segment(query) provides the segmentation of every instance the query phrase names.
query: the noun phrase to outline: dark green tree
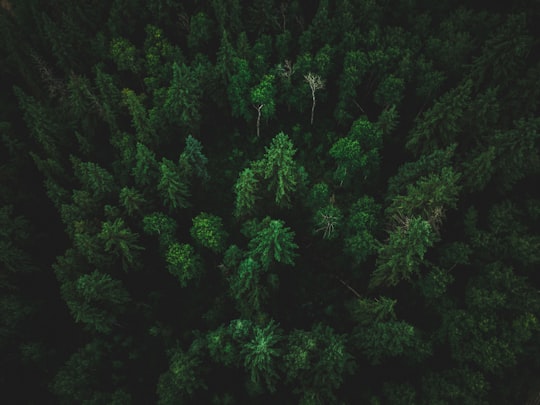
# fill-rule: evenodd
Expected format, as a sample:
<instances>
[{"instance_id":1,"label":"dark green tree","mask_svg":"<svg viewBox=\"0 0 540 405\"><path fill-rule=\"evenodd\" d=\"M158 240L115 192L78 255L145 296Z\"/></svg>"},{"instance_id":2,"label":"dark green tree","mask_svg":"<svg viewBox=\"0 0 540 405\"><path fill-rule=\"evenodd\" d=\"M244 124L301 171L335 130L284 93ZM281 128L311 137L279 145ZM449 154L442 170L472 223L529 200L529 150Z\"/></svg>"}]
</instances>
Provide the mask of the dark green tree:
<instances>
[{"instance_id":1,"label":"dark green tree","mask_svg":"<svg viewBox=\"0 0 540 405\"><path fill-rule=\"evenodd\" d=\"M227 237L227 234L223 228L222 219L214 215L206 213L201 213L193 218L193 225L190 231L191 235L196 242L205 247L217 253L222 253L225 249L225 245Z\"/></svg>"},{"instance_id":2,"label":"dark green tree","mask_svg":"<svg viewBox=\"0 0 540 405\"><path fill-rule=\"evenodd\" d=\"M260 229L249 243L249 255L255 259L259 260L264 269L268 269L272 263L276 262L294 266L294 259L296 256L295 250L299 247L294 241L294 233L290 228L286 227L282 220L273 220L268 217L261 223Z\"/></svg>"}]
</instances>

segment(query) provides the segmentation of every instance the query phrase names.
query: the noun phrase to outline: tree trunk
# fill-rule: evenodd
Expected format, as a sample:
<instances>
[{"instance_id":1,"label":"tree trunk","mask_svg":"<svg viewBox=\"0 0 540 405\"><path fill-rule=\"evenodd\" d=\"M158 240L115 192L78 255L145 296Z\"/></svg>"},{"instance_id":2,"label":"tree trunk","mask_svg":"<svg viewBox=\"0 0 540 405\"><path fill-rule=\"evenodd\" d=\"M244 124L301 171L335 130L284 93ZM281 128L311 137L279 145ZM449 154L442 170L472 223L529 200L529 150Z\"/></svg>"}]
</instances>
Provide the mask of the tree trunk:
<instances>
[{"instance_id":1,"label":"tree trunk","mask_svg":"<svg viewBox=\"0 0 540 405\"><path fill-rule=\"evenodd\" d=\"M261 113L262 107L265 105L260 105L257 107L256 108L258 112L257 121L257 137L261 136L260 135L260 123Z\"/></svg>"},{"instance_id":2,"label":"tree trunk","mask_svg":"<svg viewBox=\"0 0 540 405\"><path fill-rule=\"evenodd\" d=\"M314 117L314 112L316 101L315 94L316 93L312 92L312 101L311 118L311 125L313 125Z\"/></svg>"}]
</instances>

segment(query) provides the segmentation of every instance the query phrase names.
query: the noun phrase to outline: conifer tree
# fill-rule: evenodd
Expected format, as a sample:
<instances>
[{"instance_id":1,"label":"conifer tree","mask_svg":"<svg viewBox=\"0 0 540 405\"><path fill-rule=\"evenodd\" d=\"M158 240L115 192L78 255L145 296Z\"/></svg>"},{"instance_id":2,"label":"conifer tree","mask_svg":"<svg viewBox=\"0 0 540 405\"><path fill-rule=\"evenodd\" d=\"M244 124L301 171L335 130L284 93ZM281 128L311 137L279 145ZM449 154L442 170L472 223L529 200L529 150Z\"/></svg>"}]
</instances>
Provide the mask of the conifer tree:
<instances>
[{"instance_id":1,"label":"conifer tree","mask_svg":"<svg viewBox=\"0 0 540 405\"><path fill-rule=\"evenodd\" d=\"M409 218L405 217L403 220L390 235L388 243L381 246L378 250L377 266L371 277L370 284L371 288L377 287L381 285L388 285L395 286L402 280L410 280L412 276L418 274L426 252L429 247L433 246L436 236L430 224L426 221L417 217Z\"/></svg>"},{"instance_id":2,"label":"conifer tree","mask_svg":"<svg viewBox=\"0 0 540 405\"><path fill-rule=\"evenodd\" d=\"M200 257L196 254L194 249L191 245L185 244L181 244L177 242L173 242L169 246L166 253L166 261L169 272L177 278L182 286L185 287L189 281L200 278L202 271L202 263Z\"/></svg>"},{"instance_id":3,"label":"conifer tree","mask_svg":"<svg viewBox=\"0 0 540 405\"><path fill-rule=\"evenodd\" d=\"M122 258L122 266L124 270L137 264L138 251L144 250L145 249L137 244L138 235L130 230L125 224L124 219L118 218L113 221L106 221L102 223L102 229L98 236L104 243L105 251L107 252L111 252L116 256Z\"/></svg>"},{"instance_id":4,"label":"conifer tree","mask_svg":"<svg viewBox=\"0 0 540 405\"><path fill-rule=\"evenodd\" d=\"M277 262L290 265L294 265L294 259L296 256L295 250L298 246L294 241L294 232L289 228L284 226L284 222L280 220L273 220L268 217L262 222L260 229L254 237L249 243L249 254L254 258L259 260L264 269L268 269L272 263Z\"/></svg>"},{"instance_id":5,"label":"conifer tree","mask_svg":"<svg viewBox=\"0 0 540 405\"><path fill-rule=\"evenodd\" d=\"M257 197L257 189L258 181L255 177L253 170L249 168L245 168L240 174L235 184L234 189L236 195L234 215L238 217L249 214L254 210Z\"/></svg>"},{"instance_id":6,"label":"conifer tree","mask_svg":"<svg viewBox=\"0 0 540 405\"><path fill-rule=\"evenodd\" d=\"M190 231L192 237L200 244L216 253L219 253L225 250L225 245L227 237L227 233L224 231L221 218L214 215L202 212L193 219L193 225Z\"/></svg>"},{"instance_id":7,"label":"conifer tree","mask_svg":"<svg viewBox=\"0 0 540 405\"><path fill-rule=\"evenodd\" d=\"M291 141L288 136L281 132L272 139L270 146L265 148L266 152L262 159L253 163L252 168L255 174L259 176L264 180L268 181L268 190L275 193L275 201L278 206L285 207L290 205L291 200L291 196L301 184L301 180L300 168L293 157L296 152Z\"/></svg>"},{"instance_id":8,"label":"conifer tree","mask_svg":"<svg viewBox=\"0 0 540 405\"><path fill-rule=\"evenodd\" d=\"M271 321L263 327L258 326L254 326L253 330L253 334L250 340L246 342L242 349L242 353L244 357L244 366L249 373L251 381L256 384L264 384L271 393L276 389L275 385L279 377L277 370L277 359L281 352L279 345L282 339L282 333L277 324Z\"/></svg>"},{"instance_id":9,"label":"conifer tree","mask_svg":"<svg viewBox=\"0 0 540 405\"><path fill-rule=\"evenodd\" d=\"M180 157L180 160L185 159L190 168L195 176L203 181L207 181L209 178L207 167L208 159L203 153L203 147L200 141L196 139L191 135L187 135L185 147Z\"/></svg>"},{"instance_id":10,"label":"conifer tree","mask_svg":"<svg viewBox=\"0 0 540 405\"><path fill-rule=\"evenodd\" d=\"M171 161L165 158L163 158L160 165L161 178L157 186L157 188L163 200L163 204L172 211L182 208L186 208L189 204L187 201L187 197L189 197L189 192L186 180L180 171L180 169Z\"/></svg>"}]
</instances>

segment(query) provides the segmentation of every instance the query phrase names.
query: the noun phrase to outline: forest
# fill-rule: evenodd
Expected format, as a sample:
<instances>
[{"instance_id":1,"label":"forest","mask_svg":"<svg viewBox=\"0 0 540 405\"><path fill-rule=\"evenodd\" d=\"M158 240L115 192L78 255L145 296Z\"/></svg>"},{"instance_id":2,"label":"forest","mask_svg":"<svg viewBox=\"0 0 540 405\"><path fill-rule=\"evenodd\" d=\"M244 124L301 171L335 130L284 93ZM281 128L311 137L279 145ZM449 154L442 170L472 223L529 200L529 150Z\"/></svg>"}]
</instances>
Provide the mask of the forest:
<instances>
[{"instance_id":1,"label":"forest","mask_svg":"<svg viewBox=\"0 0 540 405\"><path fill-rule=\"evenodd\" d=\"M540 404L540 2L534 0L498 1L404 0L147 0L0 0L0 402L7 404L158 404L443 405Z\"/></svg>"}]
</instances>

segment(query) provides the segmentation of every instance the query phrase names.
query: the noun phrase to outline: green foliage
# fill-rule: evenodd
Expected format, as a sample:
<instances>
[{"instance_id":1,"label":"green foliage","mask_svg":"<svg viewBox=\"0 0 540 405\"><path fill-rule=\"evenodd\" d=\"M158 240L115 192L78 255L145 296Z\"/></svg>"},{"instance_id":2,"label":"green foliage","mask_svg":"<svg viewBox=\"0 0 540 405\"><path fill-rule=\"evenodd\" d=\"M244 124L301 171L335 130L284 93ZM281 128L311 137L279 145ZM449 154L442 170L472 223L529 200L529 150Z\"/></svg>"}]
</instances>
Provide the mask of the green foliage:
<instances>
[{"instance_id":1,"label":"green foliage","mask_svg":"<svg viewBox=\"0 0 540 405\"><path fill-rule=\"evenodd\" d=\"M171 274L175 276L183 287L187 286L188 282L199 279L201 277L203 269L200 257L196 254L194 249L191 245L174 242L168 248L166 255L167 268Z\"/></svg>"},{"instance_id":2,"label":"green foliage","mask_svg":"<svg viewBox=\"0 0 540 405\"><path fill-rule=\"evenodd\" d=\"M102 223L101 231L98 235L98 238L104 242L105 251L113 253L116 257L120 257L122 260L122 266L126 271L128 267L136 267L138 256L137 252L145 249L137 244L138 235L130 230L125 224L124 219L118 218L113 221L107 221Z\"/></svg>"},{"instance_id":3,"label":"green foliage","mask_svg":"<svg viewBox=\"0 0 540 405\"><path fill-rule=\"evenodd\" d=\"M200 121L200 112L201 84L192 69L184 64L177 64L175 61L172 66L172 79L166 93L166 98L163 106L167 120L174 125L178 125L193 130L197 129Z\"/></svg>"},{"instance_id":4,"label":"green foliage","mask_svg":"<svg viewBox=\"0 0 540 405\"><path fill-rule=\"evenodd\" d=\"M354 333L355 343L361 350L371 363L376 365L389 358L394 357L405 357L419 362L429 355L431 350L422 339L419 332L415 327L404 321L390 321L388 322L379 322L367 327L360 328Z\"/></svg>"},{"instance_id":5,"label":"green foliage","mask_svg":"<svg viewBox=\"0 0 540 405\"><path fill-rule=\"evenodd\" d=\"M163 405L170 404L186 403L193 396L196 391L207 388L200 376L201 360L197 352L192 346L188 351L184 351L180 347L176 347L168 351L169 361L169 369L159 377L159 380L157 385L158 403Z\"/></svg>"},{"instance_id":6,"label":"green foliage","mask_svg":"<svg viewBox=\"0 0 540 405\"><path fill-rule=\"evenodd\" d=\"M232 111L233 116L237 117L241 117L246 120L249 120L251 116L251 108L249 104L250 98L250 90L252 83L252 76L250 71L248 62L244 59L234 57L232 62L233 66L233 71L227 91L228 96Z\"/></svg>"},{"instance_id":7,"label":"green foliage","mask_svg":"<svg viewBox=\"0 0 540 405\"><path fill-rule=\"evenodd\" d=\"M113 388L109 391L107 391L106 385L102 379L103 363L109 356L104 342L98 339L94 339L72 354L64 365L55 376L51 386L51 391L57 396L61 403L79 403L87 405L96 405L102 403L106 403L124 405L131 403L133 399L130 394L126 392L121 388Z\"/></svg>"},{"instance_id":8,"label":"green foliage","mask_svg":"<svg viewBox=\"0 0 540 405\"><path fill-rule=\"evenodd\" d=\"M383 394L389 404L395 405L399 405L412 404L417 403L416 396L416 392L414 388L409 384L384 383L383 388Z\"/></svg>"},{"instance_id":9,"label":"green foliage","mask_svg":"<svg viewBox=\"0 0 540 405\"><path fill-rule=\"evenodd\" d=\"M294 386L293 392L301 395L300 403L327 403L336 401L335 391L340 387L347 375L352 373L354 369L353 357L347 352L345 336L339 335L330 327L317 323L310 331L294 330L288 335L286 352L284 356L284 367L287 377L287 381Z\"/></svg>"},{"instance_id":10,"label":"green foliage","mask_svg":"<svg viewBox=\"0 0 540 405\"><path fill-rule=\"evenodd\" d=\"M262 277L264 270L259 263L250 257L248 257L240 263L235 271L233 271L229 279L231 296L235 299L238 309L243 316L249 317L260 312L269 295L267 287L262 282Z\"/></svg>"},{"instance_id":11,"label":"green foliage","mask_svg":"<svg viewBox=\"0 0 540 405\"><path fill-rule=\"evenodd\" d=\"M251 381L256 384L263 383L270 392L274 392L276 389L275 385L279 377L277 370L277 358L281 353L279 346L283 333L278 327L278 325L272 320L263 327L255 326L253 329L253 335L242 348L242 354L244 357L244 366L249 373Z\"/></svg>"},{"instance_id":12,"label":"green foliage","mask_svg":"<svg viewBox=\"0 0 540 405\"><path fill-rule=\"evenodd\" d=\"M200 49L204 50L212 36L213 32L212 26L213 24L212 20L203 12L200 12L191 17L189 26L188 45L190 49Z\"/></svg>"},{"instance_id":13,"label":"green foliage","mask_svg":"<svg viewBox=\"0 0 540 405\"><path fill-rule=\"evenodd\" d=\"M296 152L290 139L285 133L281 132L273 138L269 147L265 147L265 154L262 159L253 163L252 168L257 177L267 181L268 184L267 189L275 194L275 201L278 206L283 207L289 206L291 202L291 197L297 189L301 182L301 177L300 168L293 157Z\"/></svg>"},{"instance_id":14,"label":"green foliage","mask_svg":"<svg viewBox=\"0 0 540 405\"><path fill-rule=\"evenodd\" d=\"M472 192L481 192L492 178L495 170L494 162L496 157L496 149L494 146L490 146L487 150L475 154L476 156L463 164L463 168L464 174L463 178L464 188Z\"/></svg>"},{"instance_id":15,"label":"green foliage","mask_svg":"<svg viewBox=\"0 0 540 405\"><path fill-rule=\"evenodd\" d=\"M374 97L376 103L383 107L399 106L402 100L405 86L404 79L390 75L381 82L375 92Z\"/></svg>"},{"instance_id":16,"label":"green foliage","mask_svg":"<svg viewBox=\"0 0 540 405\"><path fill-rule=\"evenodd\" d=\"M15 216L13 206L7 205L0 208L0 263L5 271L14 272L26 272L32 270L28 254L23 249L30 235L29 222L23 216ZM4 277L0 277L0 287L3 282Z\"/></svg>"},{"instance_id":17,"label":"green foliage","mask_svg":"<svg viewBox=\"0 0 540 405\"><path fill-rule=\"evenodd\" d=\"M510 190L512 186L522 179L528 174L538 173L540 170L540 162L538 150L538 140L540 137L540 118L534 118L526 119L522 118L514 122L512 129L506 130L496 131L494 135L494 142L498 149L496 156L496 171L495 175L497 182L502 189L506 191Z\"/></svg>"},{"instance_id":18,"label":"green foliage","mask_svg":"<svg viewBox=\"0 0 540 405\"><path fill-rule=\"evenodd\" d=\"M214 215L206 213L199 213L193 220L193 225L190 231L191 235L196 242L216 253L224 252L226 240L228 235L223 228L222 219Z\"/></svg>"},{"instance_id":19,"label":"green foliage","mask_svg":"<svg viewBox=\"0 0 540 405\"><path fill-rule=\"evenodd\" d=\"M252 213L255 207L255 202L257 198L257 189L258 181L253 170L249 168L245 168L240 174L235 184L234 189L236 195L234 215L240 217Z\"/></svg>"},{"instance_id":20,"label":"green foliage","mask_svg":"<svg viewBox=\"0 0 540 405\"><path fill-rule=\"evenodd\" d=\"M489 383L481 373L468 367L463 367L437 373L432 371L422 378L422 396L425 404L439 404L455 402L470 405L480 404L485 405L490 403L487 398L488 389L490 388Z\"/></svg>"},{"instance_id":21,"label":"green foliage","mask_svg":"<svg viewBox=\"0 0 540 405\"><path fill-rule=\"evenodd\" d=\"M442 169L440 174L432 174L426 177L422 177L415 183L407 186L407 194L398 196L393 200L391 205L388 209L388 213L395 216L403 216L407 217L416 216L422 216L437 230L443 218L444 212L447 208L456 208L459 193L461 189L459 182L461 175L448 166Z\"/></svg>"},{"instance_id":22,"label":"green foliage","mask_svg":"<svg viewBox=\"0 0 540 405\"><path fill-rule=\"evenodd\" d=\"M377 121L377 128L381 131L384 136L391 134L396 128L399 122L400 115L394 104L392 106L383 110L380 114Z\"/></svg>"},{"instance_id":23,"label":"green foliage","mask_svg":"<svg viewBox=\"0 0 540 405\"><path fill-rule=\"evenodd\" d=\"M411 151L417 156L421 154L428 154L437 149L443 149L455 142L458 135L462 130L464 117L466 109L470 102L472 83L471 81L465 81L459 86L449 91L439 98L431 108L423 114L410 134L406 145L407 149Z\"/></svg>"},{"instance_id":24,"label":"green foliage","mask_svg":"<svg viewBox=\"0 0 540 405\"><path fill-rule=\"evenodd\" d=\"M402 280L411 280L412 276L418 274L420 270L420 266L424 263L424 256L428 248L434 245L435 238L435 234L430 224L426 221L418 217L404 218L403 223L398 225L396 229L390 233L388 243L381 246L378 251L377 266L370 279L370 289L383 285L395 286Z\"/></svg>"},{"instance_id":25,"label":"green foliage","mask_svg":"<svg viewBox=\"0 0 540 405\"><path fill-rule=\"evenodd\" d=\"M538 318L540 303L536 294L526 284L524 278L515 275L511 268L505 266L500 263L494 263L485 267L481 275L470 282L466 290L466 309L456 309L443 314L443 332L447 335L454 359L461 363L471 362L479 369L489 373L502 373L504 369L514 367L520 356L525 356L526 342L534 338L540 329Z\"/></svg>"},{"instance_id":26,"label":"green foliage","mask_svg":"<svg viewBox=\"0 0 540 405\"><path fill-rule=\"evenodd\" d=\"M133 44L128 40L124 38L116 38L111 41L110 50L111 57L117 66L120 71L130 71L137 74L140 70L140 62L139 58L137 54L137 50Z\"/></svg>"},{"instance_id":27,"label":"green foliage","mask_svg":"<svg viewBox=\"0 0 540 405\"><path fill-rule=\"evenodd\" d=\"M263 77L258 85L252 88L251 93L251 101L254 105L259 106L263 106L261 110L262 117L267 119L273 116L275 112L275 99L274 76L270 74L263 76Z\"/></svg>"},{"instance_id":28,"label":"green foliage","mask_svg":"<svg viewBox=\"0 0 540 405\"><path fill-rule=\"evenodd\" d=\"M443 297L454 280L454 277L450 273L450 272L437 267L433 267L419 283L423 294L429 302L433 302Z\"/></svg>"},{"instance_id":29,"label":"green foliage","mask_svg":"<svg viewBox=\"0 0 540 405\"><path fill-rule=\"evenodd\" d=\"M74 173L81 183L84 189L92 193L93 198L98 200L104 198L115 189L115 184L113 176L106 170L101 167L97 164L92 162L82 162L75 158L72 158L74 169Z\"/></svg>"},{"instance_id":30,"label":"green foliage","mask_svg":"<svg viewBox=\"0 0 540 405\"><path fill-rule=\"evenodd\" d=\"M330 202L331 202L330 191L328 184L324 183L315 183L311 189L308 197L306 201L310 208L313 210L319 209L325 206Z\"/></svg>"},{"instance_id":31,"label":"green foliage","mask_svg":"<svg viewBox=\"0 0 540 405\"><path fill-rule=\"evenodd\" d=\"M172 69L173 63L180 63L183 59L182 53L180 49L172 45L168 39L166 38L162 29L150 24L145 27L147 36L144 45L144 56L147 75L144 80L146 85L151 92L168 84L172 74Z\"/></svg>"},{"instance_id":32,"label":"green foliage","mask_svg":"<svg viewBox=\"0 0 540 405\"><path fill-rule=\"evenodd\" d=\"M196 177L203 181L207 181L209 178L207 167L208 159L203 153L203 147L200 141L199 141L189 134L186 139L186 144L184 149L180 157L180 160L185 159L187 163L190 167Z\"/></svg>"},{"instance_id":33,"label":"green foliage","mask_svg":"<svg viewBox=\"0 0 540 405\"><path fill-rule=\"evenodd\" d=\"M136 132L138 142L147 143L153 141L155 134L149 120L147 111L139 95L138 97L133 90L126 88L122 90L123 101L130 113L132 118L132 126Z\"/></svg>"},{"instance_id":34,"label":"green foliage","mask_svg":"<svg viewBox=\"0 0 540 405\"><path fill-rule=\"evenodd\" d=\"M217 404L249 403L352 404L478 404L535 402L540 372L540 308L538 267L540 263L539 145L540 67L537 36L540 11L530 0L492 6L462 2L322 0L315 7L301 0L214 0L207 2L116 0L109 2L56 2L0 0L0 141L5 148L0 148L0 356L4 372L0 380L3 396L19 403L104 404L156 403Z\"/></svg>"},{"instance_id":35,"label":"green foliage","mask_svg":"<svg viewBox=\"0 0 540 405\"><path fill-rule=\"evenodd\" d=\"M136 214L140 214L146 204L144 197L140 192L133 188L125 186L120 191L119 198L121 205L125 208L126 212L129 216L133 216Z\"/></svg>"},{"instance_id":36,"label":"green foliage","mask_svg":"<svg viewBox=\"0 0 540 405\"><path fill-rule=\"evenodd\" d=\"M441 172L443 168L451 166L452 159L455 153L456 143L445 149L438 149L428 154L422 155L417 161L404 163L399 169L396 175L390 178L388 186L387 199L389 200L399 194L403 194L407 189L408 186L416 182L421 178L431 176Z\"/></svg>"},{"instance_id":37,"label":"green foliage","mask_svg":"<svg viewBox=\"0 0 540 405\"><path fill-rule=\"evenodd\" d=\"M136 148L136 161L135 165L132 169L132 174L137 185L142 186L153 186L157 183L157 179L159 175L158 166L155 155L148 147L141 143L137 143Z\"/></svg>"},{"instance_id":38,"label":"green foliage","mask_svg":"<svg viewBox=\"0 0 540 405\"><path fill-rule=\"evenodd\" d=\"M347 137L339 139L331 148L329 152L332 157L336 160L337 168L334 174L334 178L342 185L346 182L350 183L351 179L357 177L359 171L361 171L361 178L366 179L377 172L380 158L379 151L382 145L382 135L373 124L363 118L361 118L354 122Z\"/></svg>"},{"instance_id":39,"label":"green foliage","mask_svg":"<svg viewBox=\"0 0 540 405\"><path fill-rule=\"evenodd\" d=\"M190 195L186 181L179 168L171 161L165 158L163 158L160 165L161 178L157 186L157 189L162 197L164 206L168 207L170 211L174 211L180 208L185 208L189 206L187 199Z\"/></svg>"},{"instance_id":40,"label":"green foliage","mask_svg":"<svg viewBox=\"0 0 540 405\"><path fill-rule=\"evenodd\" d=\"M142 223L144 232L150 235L157 235L159 239L162 249L166 249L174 240L175 233L177 229L177 225L176 221L165 214L161 212L154 212L144 217Z\"/></svg>"},{"instance_id":41,"label":"green foliage","mask_svg":"<svg viewBox=\"0 0 540 405\"><path fill-rule=\"evenodd\" d=\"M351 255L357 263L362 263L371 255L377 252L378 242L374 235L378 228L381 207L370 197L364 196L354 203L350 209L350 213L346 222L345 252Z\"/></svg>"},{"instance_id":42,"label":"green foliage","mask_svg":"<svg viewBox=\"0 0 540 405\"><path fill-rule=\"evenodd\" d=\"M294 259L296 256L295 250L298 246L294 241L294 233L290 228L285 227L285 223L281 220L273 220L268 217L262 222L260 229L254 237L249 243L249 255L259 261L264 269L268 269L272 263L277 262L294 266Z\"/></svg>"},{"instance_id":43,"label":"green foliage","mask_svg":"<svg viewBox=\"0 0 540 405\"><path fill-rule=\"evenodd\" d=\"M130 301L129 295L120 281L114 279L109 275L96 271L79 277L75 284L75 291L76 299L68 303L71 312L76 322L82 322L98 332L105 333L110 333L113 326L118 325L117 320L117 316L123 312L126 306Z\"/></svg>"}]
</instances>

